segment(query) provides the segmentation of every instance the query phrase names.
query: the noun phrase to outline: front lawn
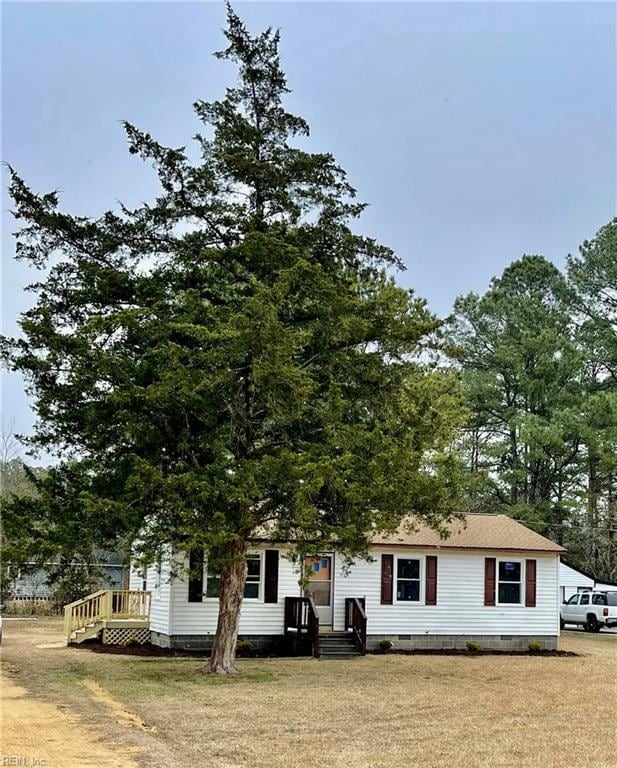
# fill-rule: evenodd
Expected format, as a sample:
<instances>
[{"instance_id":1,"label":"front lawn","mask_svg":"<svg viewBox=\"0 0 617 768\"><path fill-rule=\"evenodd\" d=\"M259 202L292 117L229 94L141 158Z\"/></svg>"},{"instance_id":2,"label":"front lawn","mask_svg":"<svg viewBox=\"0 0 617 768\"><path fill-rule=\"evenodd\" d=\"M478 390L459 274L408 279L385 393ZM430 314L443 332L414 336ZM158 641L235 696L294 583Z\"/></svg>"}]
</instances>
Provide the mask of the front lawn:
<instances>
[{"instance_id":1,"label":"front lawn","mask_svg":"<svg viewBox=\"0 0 617 768\"><path fill-rule=\"evenodd\" d=\"M241 675L228 680L205 675L205 662L196 658L149 658L99 654L81 649L50 647L60 640L58 622L40 621L6 623L3 656L16 681L36 696L47 697L74 710L116 738L139 746L142 765L161 764L163 755L179 764L213 767L294 768L318 765L324 768L400 768L404 766L471 766L608 767L617 764L616 706L617 676L617 636L565 633L560 647L580 653L580 657L504 657L373 656L347 661L315 661L311 659L240 660ZM115 715L113 708L92 697L84 682L92 680L143 722L144 728L134 727Z\"/></svg>"}]
</instances>

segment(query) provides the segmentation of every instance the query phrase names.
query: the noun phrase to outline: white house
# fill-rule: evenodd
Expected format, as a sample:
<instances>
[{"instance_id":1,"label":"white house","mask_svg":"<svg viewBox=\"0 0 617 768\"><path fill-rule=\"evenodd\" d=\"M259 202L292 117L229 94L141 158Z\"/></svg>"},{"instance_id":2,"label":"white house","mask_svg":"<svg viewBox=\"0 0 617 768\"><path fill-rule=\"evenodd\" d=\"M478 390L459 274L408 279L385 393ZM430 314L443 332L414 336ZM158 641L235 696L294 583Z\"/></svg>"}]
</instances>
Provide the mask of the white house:
<instances>
[{"instance_id":1,"label":"white house","mask_svg":"<svg viewBox=\"0 0 617 768\"><path fill-rule=\"evenodd\" d=\"M617 584L606 583L598 581L592 576L578 569L576 569L562 560L560 564L559 580L560 586L560 597L562 602L568 600L573 594L591 589L606 590L608 591L617 590Z\"/></svg>"},{"instance_id":2,"label":"white house","mask_svg":"<svg viewBox=\"0 0 617 768\"><path fill-rule=\"evenodd\" d=\"M560 556L565 549L504 515L472 514L450 525L450 536L443 541L435 531L424 527L411 532L401 528L395 535L374 537L370 563L359 559L347 570L335 552L319 552L305 561L312 577L304 591L300 586L300 569L288 558L293 545L255 540L248 561L248 574L241 614L239 638L251 640L256 647L281 647L292 639L308 638L315 649L346 641L373 649L381 639L390 639L398 648L463 648L468 640L476 640L483 648L525 649L532 640L549 649L555 648L559 631L559 592ZM190 649L210 648L216 628L219 585L217 575L209 573L201 552L191 554L191 571L198 570L199 578L170 577L170 560L143 573L132 567L130 589L152 591L150 627L152 643L167 647Z\"/></svg>"}]
</instances>

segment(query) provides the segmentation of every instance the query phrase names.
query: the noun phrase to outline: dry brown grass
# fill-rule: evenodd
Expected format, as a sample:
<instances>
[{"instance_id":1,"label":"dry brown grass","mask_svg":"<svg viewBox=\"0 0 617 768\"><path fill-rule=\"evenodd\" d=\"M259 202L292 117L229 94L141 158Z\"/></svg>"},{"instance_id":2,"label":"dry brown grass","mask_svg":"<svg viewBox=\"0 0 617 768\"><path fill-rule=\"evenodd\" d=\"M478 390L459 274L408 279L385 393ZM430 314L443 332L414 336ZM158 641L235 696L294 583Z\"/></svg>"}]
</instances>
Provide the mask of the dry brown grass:
<instances>
[{"instance_id":1,"label":"dry brown grass","mask_svg":"<svg viewBox=\"0 0 617 768\"><path fill-rule=\"evenodd\" d=\"M58 624L22 621L5 627L5 657L20 682L34 693L67 704L115 738L140 746L143 765L185 764L215 768L298 768L316 764L325 768L475 767L614 768L617 764L617 636L565 633L560 646L581 654L578 658L489 656L482 657L374 656L349 661L317 662L307 659L247 660L239 662L241 674L231 681L206 676L203 662L194 658L142 658L96 654L82 650L39 646L57 641ZM123 728L102 705L85 701L83 680L93 680L156 731Z\"/></svg>"}]
</instances>

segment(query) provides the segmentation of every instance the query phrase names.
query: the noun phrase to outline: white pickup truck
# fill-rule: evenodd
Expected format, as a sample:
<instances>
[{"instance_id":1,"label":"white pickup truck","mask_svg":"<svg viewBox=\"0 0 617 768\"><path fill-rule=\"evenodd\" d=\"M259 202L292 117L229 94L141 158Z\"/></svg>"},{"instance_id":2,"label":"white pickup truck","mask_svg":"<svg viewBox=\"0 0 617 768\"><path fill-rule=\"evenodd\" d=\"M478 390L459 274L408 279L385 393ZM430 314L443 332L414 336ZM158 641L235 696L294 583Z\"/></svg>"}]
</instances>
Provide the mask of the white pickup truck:
<instances>
[{"instance_id":1,"label":"white pickup truck","mask_svg":"<svg viewBox=\"0 0 617 768\"><path fill-rule=\"evenodd\" d=\"M617 627L617 591L596 591L590 590L573 595L561 606L560 619L561 630L568 624L582 625L587 632L598 632L603 627Z\"/></svg>"}]
</instances>

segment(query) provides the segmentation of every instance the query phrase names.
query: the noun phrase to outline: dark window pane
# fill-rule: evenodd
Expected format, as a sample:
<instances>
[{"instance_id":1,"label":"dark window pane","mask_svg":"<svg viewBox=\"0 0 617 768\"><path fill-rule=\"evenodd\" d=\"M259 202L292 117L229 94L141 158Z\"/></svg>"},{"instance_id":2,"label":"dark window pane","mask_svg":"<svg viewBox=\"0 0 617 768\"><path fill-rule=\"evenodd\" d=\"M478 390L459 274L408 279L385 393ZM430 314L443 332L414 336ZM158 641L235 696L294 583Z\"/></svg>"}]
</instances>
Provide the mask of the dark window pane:
<instances>
[{"instance_id":1,"label":"dark window pane","mask_svg":"<svg viewBox=\"0 0 617 768\"><path fill-rule=\"evenodd\" d=\"M520 603L520 584L500 583L498 589L498 599L499 603L516 604Z\"/></svg>"},{"instance_id":2,"label":"dark window pane","mask_svg":"<svg viewBox=\"0 0 617 768\"><path fill-rule=\"evenodd\" d=\"M574 605L578 604L579 598L579 594L574 594L576 595L571 596L568 601L567 605Z\"/></svg>"},{"instance_id":3,"label":"dark window pane","mask_svg":"<svg viewBox=\"0 0 617 768\"><path fill-rule=\"evenodd\" d=\"M259 582L246 582L244 592L244 598L255 599L259 597Z\"/></svg>"},{"instance_id":4,"label":"dark window pane","mask_svg":"<svg viewBox=\"0 0 617 768\"><path fill-rule=\"evenodd\" d=\"M503 561L499 563L499 581L504 581L519 582L521 579L521 563L516 562Z\"/></svg>"},{"instance_id":5,"label":"dark window pane","mask_svg":"<svg viewBox=\"0 0 617 768\"><path fill-rule=\"evenodd\" d=\"M210 598L218 598L220 594L220 580L218 575L208 575L207 579L206 596Z\"/></svg>"},{"instance_id":6,"label":"dark window pane","mask_svg":"<svg viewBox=\"0 0 617 768\"><path fill-rule=\"evenodd\" d=\"M594 594L592 597L592 603L595 605L606 605L607 603L606 596L601 594Z\"/></svg>"},{"instance_id":7,"label":"dark window pane","mask_svg":"<svg viewBox=\"0 0 617 768\"><path fill-rule=\"evenodd\" d=\"M416 559L397 559L397 574L398 578L415 579L419 579L420 573L420 561Z\"/></svg>"},{"instance_id":8,"label":"dark window pane","mask_svg":"<svg viewBox=\"0 0 617 768\"><path fill-rule=\"evenodd\" d=\"M419 601L420 586L419 581L405 581L399 580L397 583L397 601Z\"/></svg>"},{"instance_id":9,"label":"dark window pane","mask_svg":"<svg viewBox=\"0 0 617 768\"><path fill-rule=\"evenodd\" d=\"M581 605L588 605L589 603L589 592L585 594L581 595L580 604Z\"/></svg>"},{"instance_id":10,"label":"dark window pane","mask_svg":"<svg viewBox=\"0 0 617 768\"><path fill-rule=\"evenodd\" d=\"M247 573L249 577L253 576L258 578L260 574L261 558L258 556L249 556L247 559Z\"/></svg>"},{"instance_id":11,"label":"dark window pane","mask_svg":"<svg viewBox=\"0 0 617 768\"><path fill-rule=\"evenodd\" d=\"M612 606L617 606L617 592L611 592L606 594L607 605Z\"/></svg>"},{"instance_id":12,"label":"dark window pane","mask_svg":"<svg viewBox=\"0 0 617 768\"><path fill-rule=\"evenodd\" d=\"M204 552L202 548L191 550L189 557L189 573L188 596L189 602L201 602L203 598L203 579L204 557Z\"/></svg>"}]
</instances>

